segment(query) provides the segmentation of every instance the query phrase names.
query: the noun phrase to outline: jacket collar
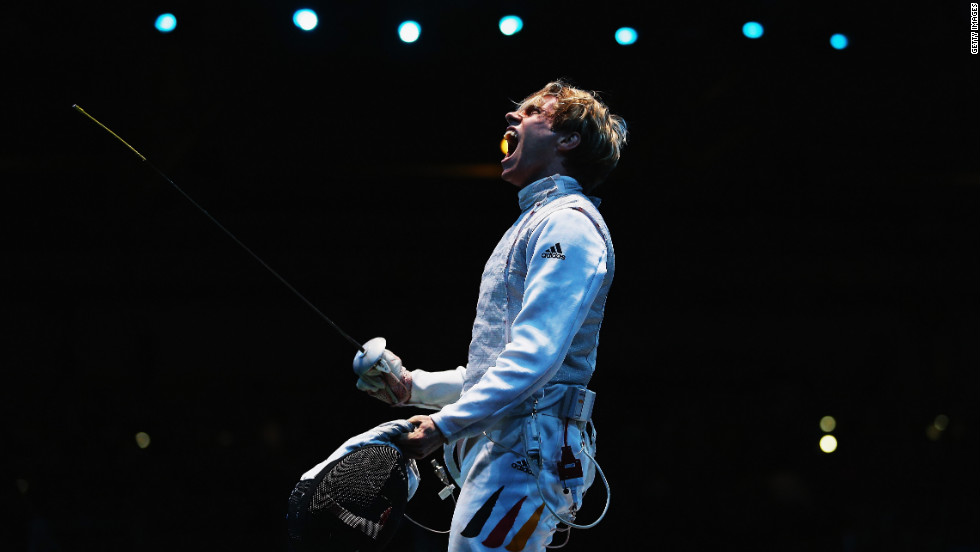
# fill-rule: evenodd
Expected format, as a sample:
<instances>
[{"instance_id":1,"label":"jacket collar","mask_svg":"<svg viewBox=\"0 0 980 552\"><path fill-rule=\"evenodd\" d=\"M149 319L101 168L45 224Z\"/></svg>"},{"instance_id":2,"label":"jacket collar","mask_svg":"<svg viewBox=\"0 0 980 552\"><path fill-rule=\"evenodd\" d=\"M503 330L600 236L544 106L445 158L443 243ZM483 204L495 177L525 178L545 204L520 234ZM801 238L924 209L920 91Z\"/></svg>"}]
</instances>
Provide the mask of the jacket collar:
<instances>
[{"instance_id":1,"label":"jacket collar","mask_svg":"<svg viewBox=\"0 0 980 552\"><path fill-rule=\"evenodd\" d=\"M556 174L551 176L541 179L530 184L521 189L518 194L519 203L522 213L536 204L541 202L553 195L556 197L567 195L573 193L582 193L582 186L573 178L566 176Z\"/></svg>"}]
</instances>

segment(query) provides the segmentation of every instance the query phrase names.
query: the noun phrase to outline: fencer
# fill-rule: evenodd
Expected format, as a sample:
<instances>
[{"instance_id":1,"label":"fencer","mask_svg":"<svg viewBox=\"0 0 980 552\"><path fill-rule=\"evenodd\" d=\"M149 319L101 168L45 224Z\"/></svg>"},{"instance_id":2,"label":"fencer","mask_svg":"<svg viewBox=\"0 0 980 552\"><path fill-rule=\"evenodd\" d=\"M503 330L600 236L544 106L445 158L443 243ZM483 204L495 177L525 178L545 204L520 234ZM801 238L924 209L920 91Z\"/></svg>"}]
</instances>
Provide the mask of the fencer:
<instances>
[{"instance_id":1,"label":"fencer","mask_svg":"<svg viewBox=\"0 0 980 552\"><path fill-rule=\"evenodd\" d=\"M408 370L380 337L367 343L353 361L359 389L391 405L423 407L437 412L410 417L415 430L396 439L401 448L409 457L422 458L443 447L444 462L461 488L451 525L449 551L481 551L503 547L509 552L545 550L561 519L573 521L585 493L594 480L596 431L590 419L595 395L587 386L596 367L598 336L616 263L609 230L598 210L599 199L587 195L615 169L627 136L625 122L591 93L557 80L532 94L506 115L508 152L502 160L502 178L518 188L519 217L505 233L487 261L483 274L466 365L443 371Z\"/></svg>"}]
</instances>

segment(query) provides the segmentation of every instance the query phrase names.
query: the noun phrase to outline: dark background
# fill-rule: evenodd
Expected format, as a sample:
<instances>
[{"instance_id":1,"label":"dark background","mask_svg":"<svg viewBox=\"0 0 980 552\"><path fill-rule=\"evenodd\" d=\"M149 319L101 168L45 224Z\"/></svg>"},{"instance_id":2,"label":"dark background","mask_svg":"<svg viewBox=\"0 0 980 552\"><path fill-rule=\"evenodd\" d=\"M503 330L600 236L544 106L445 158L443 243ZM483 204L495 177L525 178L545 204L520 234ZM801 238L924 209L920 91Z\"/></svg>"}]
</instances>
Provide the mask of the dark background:
<instances>
[{"instance_id":1,"label":"dark background","mask_svg":"<svg viewBox=\"0 0 980 552\"><path fill-rule=\"evenodd\" d=\"M969 52L969 2L904 2L857 8L850 2L497 3L493 2L173 2L5 6L1 11L4 296L0 545L5 550L285 550L283 519L288 494L298 477L347 438L381 422L415 412L389 409L356 392L350 366L355 349L120 143L71 108L76 103L132 144L337 323L361 342L381 334L409 368L448 369L464 363L482 266L498 238L518 214L514 188L498 179L503 115L519 99L557 76L595 90L630 124L631 138L619 168L598 192L617 247L618 272L609 302L596 375L599 460L613 487L611 511L597 529L574 532L568 549L942 551L978 550L978 186L978 58ZM443 529L451 515L426 464L412 516ZM438 541L407 525L392 550L438 550ZM317 8L321 26L306 35L291 25L297 7ZM838 451L821 453L819 419L836 416ZM423 24L420 42L402 45L394 30L407 17ZM524 17L523 32L502 37L495 22L509 12ZM177 31L161 36L151 25L163 10L178 14ZM638 43L620 48L611 37L621 24L639 29ZM751 42L740 34L748 19L766 24L765 37ZM580 519L595 520L604 498L597 485ZM835 31L851 36L849 49L833 51L826 40ZM927 431L939 414L950 419L945 431ZM136 432L150 435L150 447L136 447Z\"/></svg>"}]
</instances>

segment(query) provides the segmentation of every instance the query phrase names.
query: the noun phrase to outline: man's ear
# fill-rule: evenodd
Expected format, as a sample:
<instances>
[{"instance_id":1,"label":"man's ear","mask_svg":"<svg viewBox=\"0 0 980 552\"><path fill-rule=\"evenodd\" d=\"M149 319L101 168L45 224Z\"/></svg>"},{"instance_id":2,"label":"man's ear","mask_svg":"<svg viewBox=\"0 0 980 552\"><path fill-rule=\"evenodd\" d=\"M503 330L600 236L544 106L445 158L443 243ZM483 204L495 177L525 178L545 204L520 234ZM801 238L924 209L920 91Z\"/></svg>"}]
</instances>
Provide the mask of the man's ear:
<instances>
[{"instance_id":1,"label":"man's ear","mask_svg":"<svg viewBox=\"0 0 980 552\"><path fill-rule=\"evenodd\" d=\"M558 140L557 148L559 152L567 152L572 150L578 146L581 142L581 135L577 132L571 132L564 135Z\"/></svg>"}]
</instances>

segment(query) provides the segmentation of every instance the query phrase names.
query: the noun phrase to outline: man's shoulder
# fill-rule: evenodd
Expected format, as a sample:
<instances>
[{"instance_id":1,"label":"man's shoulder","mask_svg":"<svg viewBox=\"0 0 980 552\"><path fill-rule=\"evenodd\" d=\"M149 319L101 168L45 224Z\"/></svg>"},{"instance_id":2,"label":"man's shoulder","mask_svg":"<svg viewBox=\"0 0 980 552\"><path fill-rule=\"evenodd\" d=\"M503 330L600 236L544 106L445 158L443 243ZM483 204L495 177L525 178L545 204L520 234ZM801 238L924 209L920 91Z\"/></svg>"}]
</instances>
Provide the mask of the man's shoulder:
<instances>
[{"instance_id":1,"label":"man's shoulder","mask_svg":"<svg viewBox=\"0 0 980 552\"><path fill-rule=\"evenodd\" d=\"M540 214L539 222L558 220L570 223L587 224L598 227L601 233L606 225L605 221L596 204L592 199L580 193L576 193L563 196L547 204Z\"/></svg>"},{"instance_id":2,"label":"man's shoulder","mask_svg":"<svg viewBox=\"0 0 980 552\"><path fill-rule=\"evenodd\" d=\"M548 236L549 240L563 240L570 242L604 244L606 235L605 224L594 208L589 213L576 202L569 202L568 204L543 215L543 216L528 228L529 235L533 241L542 236Z\"/></svg>"}]
</instances>

